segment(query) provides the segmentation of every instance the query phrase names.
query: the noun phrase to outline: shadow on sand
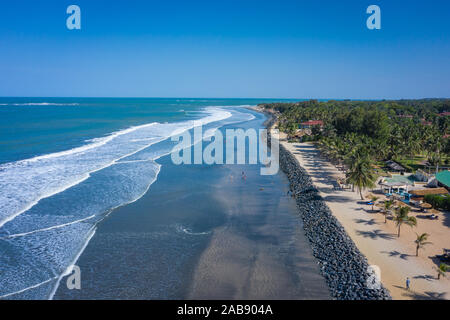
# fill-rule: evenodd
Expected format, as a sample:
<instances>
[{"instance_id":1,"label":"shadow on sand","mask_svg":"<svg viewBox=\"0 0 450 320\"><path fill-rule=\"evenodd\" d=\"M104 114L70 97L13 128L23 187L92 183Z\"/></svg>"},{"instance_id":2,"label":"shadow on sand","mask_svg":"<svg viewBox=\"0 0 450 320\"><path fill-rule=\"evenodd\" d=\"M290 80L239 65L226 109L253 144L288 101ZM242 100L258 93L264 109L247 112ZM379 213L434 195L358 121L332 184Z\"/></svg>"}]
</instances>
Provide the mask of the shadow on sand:
<instances>
[{"instance_id":1,"label":"shadow on sand","mask_svg":"<svg viewBox=\"0 0 450 320\"><path fill-rule=\"evenodd\" d=\"M382 239L391 240L395 238L395 236L391 234L383 232L383 231L378 229L373 231L368 231L356 230L357 234L367 238L376 239Z\"/></svg>"},{"instance_id":2,"label":"shadow on sand","mask_svg":"<svg viewBox=\"0 0 450 320\"><path fill-rule=\"evenodd\" d=\"M423 294L418 293L411 290L407 290L407 289L401 286L394 285L394 287L398 288L403 290L403 296L408 297L415 300L443 300L447 299L445 297L446 293L444 292L438 293L440 292L435 292L427 291Z\"/></svg>"},{"instance_id":3,"label":"shadow on sand","mask_svg":"<svg viewBox=\"0 0 450 320\"><path fill-rule=\"evenodd\" d=\"M355 222L359 224L371 225L375 225L380 224L374 219L367 220L363 219L354 219Z\"/></svg>"},{"instance_id":4,"label":"shadow on sand","mask_svg":"<svg viewBox=\"0 0 450 320\"><path fill-rule=\"evenodd\" d=\"M339 196L332 196L330 195L328 196L323 197L323 200L331 202L339 202L344 203L349 201L352 200L347 197Z\"/></svg>"},{"instance_id":5,"label":"shadow on sand","mask_svg":"<svg viewBox=\"0 0 450 320\"><path fill-rule=\"evenodd\" d=\"M404 260L408 260L408 258L413 256L413 255L402 253L395 250L391 251L379 251L382 253L388 254L390 258L391 257L397 257Z\"/></svg>"}]
</instances>

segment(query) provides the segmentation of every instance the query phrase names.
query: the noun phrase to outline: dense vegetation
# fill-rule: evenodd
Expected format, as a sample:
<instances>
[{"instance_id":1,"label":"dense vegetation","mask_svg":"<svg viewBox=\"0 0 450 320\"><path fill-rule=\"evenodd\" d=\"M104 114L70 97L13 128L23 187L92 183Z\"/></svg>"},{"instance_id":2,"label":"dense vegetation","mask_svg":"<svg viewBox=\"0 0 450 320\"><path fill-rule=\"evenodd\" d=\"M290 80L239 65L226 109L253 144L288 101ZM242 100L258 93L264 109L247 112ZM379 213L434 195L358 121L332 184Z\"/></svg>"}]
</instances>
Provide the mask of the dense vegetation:
<instances>
[{"instance_id":1,"label":"dense vegetation","mask_svg":"<svg viewBox=\"0 0 450 320\"><path fill-rule=\"evenodd\" d=\"M323 128L313 127L311 135L302 137L303 140L316 140L331 159L349 165L354 164L357 159L367 158L368 163L372 164L384 160L393 159L408 169L413 170L426 165L435 166L449 164L450 160L450 140L447 136L450 131L450 116L439 114L450 110L450 99L422 99L424 100L370 101L354 101L350 100L338 101L322 101L312 100L294 103L278 103L261 105L262 107L276 111L279 115L279 129L287 133L290 138L294 137L300 123L309 120L322 120L324 124Z\"/></svg>"},{"instance_id":2,"label":"dense vegetation","mask_svg":"<svg viewBox=\"0 0 450 320\"><path fill-rule=\"evenodd\" d=\"M450 198L449 196L435 195L425 195L424 200L426 202L432 205L434 208L439 209L450 211Z\"/></svg>"},{"instance_id":3,"label":"dense vegetation","mask_svg":"<svg viewBox=\"0 0 450 320\"><path fill-rule=\"evenodd\" d=\"M374 187L378 176L383 173L384 160L393 160L400 164L409 171L421 168L430 172L439 170L439 166L450 164L450 140L448 136L450 129L450 117L445 112L450 111L450 99L424 99L422 100L374 101L322 101L312 100L294 103L284 103L264 104L259 106L277 114L279 129L287 133L290 140L296 137L304 141L312 140L317 142L322 153L331 161L341 167L346 172L347 182L359 189L361 199L363 199L362 190ZM298 130L301 123L310 120L319 120L323 121L323 126L314 126L306 133ZM402 223L412 223L407 215L398 217L399 229Z\"/></svg>"}]
</instances>

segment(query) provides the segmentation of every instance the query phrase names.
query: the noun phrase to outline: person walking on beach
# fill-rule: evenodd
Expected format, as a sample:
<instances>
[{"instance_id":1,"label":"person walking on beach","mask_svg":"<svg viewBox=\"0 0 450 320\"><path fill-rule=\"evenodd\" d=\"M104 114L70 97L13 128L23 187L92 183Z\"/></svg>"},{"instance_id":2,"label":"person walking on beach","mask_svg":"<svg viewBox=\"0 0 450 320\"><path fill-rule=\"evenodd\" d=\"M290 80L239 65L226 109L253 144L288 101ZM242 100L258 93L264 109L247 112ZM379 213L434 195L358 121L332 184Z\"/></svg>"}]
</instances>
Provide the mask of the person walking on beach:
<instances>
[{"instance_id":1,"label":"person walking on beach","mask_svg":"<svg viewBox=\"0 0 450 320\"><path fill-rule=\"evenodd\" d=\"M409 292L410 288L410 280L408 276L406 279L406 288Z\"/></svg>"}]
</instances>

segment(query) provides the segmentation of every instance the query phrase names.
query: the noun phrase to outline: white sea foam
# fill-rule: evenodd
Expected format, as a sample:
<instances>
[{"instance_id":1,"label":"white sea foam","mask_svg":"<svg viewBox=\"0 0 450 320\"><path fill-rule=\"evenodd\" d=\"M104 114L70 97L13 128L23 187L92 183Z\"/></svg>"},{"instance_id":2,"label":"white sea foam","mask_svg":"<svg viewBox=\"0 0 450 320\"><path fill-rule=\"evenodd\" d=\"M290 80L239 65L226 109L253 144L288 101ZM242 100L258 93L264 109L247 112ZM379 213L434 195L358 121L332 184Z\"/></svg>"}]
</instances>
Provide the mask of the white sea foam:
<instances>
[{"instance_id":1,"label":"white sea foam","mask_svg":"<svg viewBox=\"0 0 450 320\"><path fill-rule=\"evenodd\" d=\"M66 223L45 228L34 230L22 233L13 234L2 238L3 239L13 238L20 237L32 234L34 233L47 231L55 229L62 228L68 226L72 224L83 222L91 219L95 217L95 215L92 215L86 218L76 220Z\"/></svg>"},{"instance_id":2,"label":"white sea foam","mask_svg":"<svg viewBox=\"0 0 450 320\"><path fill-rule=\"evenodd\" d=\"M0 227L31 208L42 199L52 196L85 181L92 173L112 165L120 160L144 149L153 144L190 129L197 125L203 125L231 117L231 113L222 109L209 107L204 111L209 115L198 120L164 124L152 123L133 127L116 132L102 138L94 139L86 145L60 152L38 156L33 158L0 165L0 208Z\"/></svg>"},{"instance_id":3,"label":"white sea foam","mask_svg":"<svg viewBox=\"0 0 450 320\"><path fill-rule=\"evenodd\" d=\"M190 235L197 236L203 235L207 235L211 233L210 231L200 232L194 232L189 228L185 227L181 225L176 225L176 229L179 233L180 232Z\"/></svg>"},{"instance_id":4,"label":"white sea foam","mask_svg":"<svg viewBox=\"0 0 450 320\"><path fill-rule=\"evenodd\" d=\"M0 296L0 299L4 299L27 291L33 289L37 288L41 286L57 279L59 277L56 277L48 279L47 280L30 286L23 289Z\"/></svg>"},{"instance_id":5,"label":"white sea foam","mask_svg":"<svg viewBox=\"0 0 450 320\"><path fill-rule=\"evenodd\" d=\"M92 237L96 225L117 207L125 205L135 201L142 197L157 179L161 166L153 161L142 161L138 162L120 162L95 173L91 179L51 198L43 200L25 214L18 217L7 225L9 231L25 230L25 232L14 233L0 239L14 247L13 251L6 250L0 257L0 263L5 269L0 278L0 295L8 297L18 295L36 298L51 298L56 291L60 280L69 273L70 268L74 265ZM58 275L49 287L48 281L41 282L54 274ZM55 204L59 210L51 214L46 212L48 208L55 208ZM47 284L46 288L40 288L34 283ZM20 259L20 265L7 265ZM74 220L76 216L86 217ZM95 215L88 215L89 212L95 212Z\"/></svg>"},{"instance_id":6,"label":"white sea foam","mask_svg":"<svg viewBox=\"0 0 450 320\"><path fill-rule=\"evenodd\" d=\"M83 246L76 255L72 261L72 263L68 266L64 272L60 274L53 289L48 298L48 300L52 300L59 286L60 281L63 277L68 275L71 273L76 262L83 252L94 235L96 231L96 230L95 226L90 232Z\"/></svg>"},{"instance_id":7,"label":"white sea foam","mask_svg":"<svg viewBox=\"0 0 450 320\"><path fill-rule=\"evenodd\" d=\"M0 279L0 298L21 295L53 298L61 279L68 274L94 234L96 224L115 208L135 201L142 197L156 180L161 166L153 161L169 153L167 146L152 151L153 145L169 138L201 124L211 127L210 134L224 124L252 120L253 116L236 112L231 113L225 109L211 107L206 109L207 116L199 120L165 124L151 123L122 130L105 137L90 140L86 145L65 151L0 165L0 230L7 234L1 238L15 249L0 256L0 262L5 268L3 275ZM203 235L209 232L196 233L180 225L178 230L188 235ZM11 261L21 261L20 266L8 265ZM57 212L50 214L46 213L49 208L57 208ZM38 272L35 277L29 278L30 272Z\"/></svg>"}]
</instances>

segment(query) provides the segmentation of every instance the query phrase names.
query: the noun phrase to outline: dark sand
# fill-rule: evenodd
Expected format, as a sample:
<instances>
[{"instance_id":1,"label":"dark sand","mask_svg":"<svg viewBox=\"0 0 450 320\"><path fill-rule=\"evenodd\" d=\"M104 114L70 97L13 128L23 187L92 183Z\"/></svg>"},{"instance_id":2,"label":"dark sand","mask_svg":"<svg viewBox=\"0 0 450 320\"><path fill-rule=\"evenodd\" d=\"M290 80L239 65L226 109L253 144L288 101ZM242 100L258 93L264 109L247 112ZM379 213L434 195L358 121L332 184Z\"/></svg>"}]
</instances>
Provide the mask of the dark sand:
<instances>
[{"instance_id":1,"label":"dark sand","mask_svg":"<svg viewBox=\"0 0 450 320\"><path fill-rule=\"evenodd\" d=\"M248 176L245 181L241 179L239 168L230 168L235 179L224 179L222 191L218 196L219 201L223 203L227 213L226 222L215 230L208 246L201 256L197 265L188 297L192 299L320 299L329 298L326 284L319 272L307 240L304 235L300 218L295 214L296 210L295 202L287 196L288 186L287 180L282 174L271 177L260 177L258 172L245 172Z\"/></svg>"}]
</instances>

